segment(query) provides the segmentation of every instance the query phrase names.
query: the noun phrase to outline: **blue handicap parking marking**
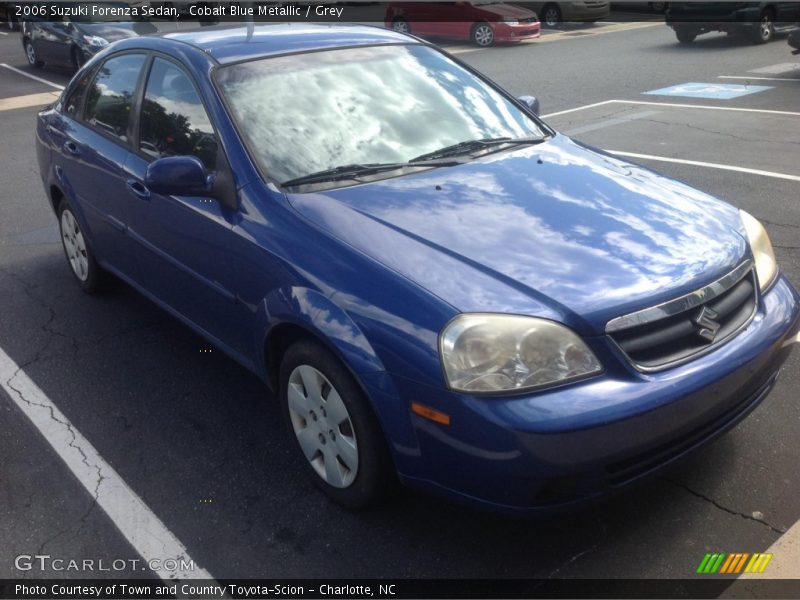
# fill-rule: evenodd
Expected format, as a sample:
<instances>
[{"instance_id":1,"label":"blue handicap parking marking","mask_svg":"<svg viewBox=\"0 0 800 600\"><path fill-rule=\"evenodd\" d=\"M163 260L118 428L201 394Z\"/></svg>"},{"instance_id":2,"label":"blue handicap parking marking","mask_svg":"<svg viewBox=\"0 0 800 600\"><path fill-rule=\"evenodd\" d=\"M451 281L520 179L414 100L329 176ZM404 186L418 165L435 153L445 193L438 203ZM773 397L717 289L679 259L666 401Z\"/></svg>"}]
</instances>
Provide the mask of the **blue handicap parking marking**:
<instances>
[{"instance_id":1,"label":"blue handicap parking marking","mask_svg":"<svg viewBox=\"0 0 800 600\"><path fill-rule=\"evenodd\" d=\"M682 96L687 97L721 99L731 99L750 94L761 92L773 88L769 86L734 84L702 83L690 82L646 92L642 94L649 95Z\"/></svg>"}]
</instances>

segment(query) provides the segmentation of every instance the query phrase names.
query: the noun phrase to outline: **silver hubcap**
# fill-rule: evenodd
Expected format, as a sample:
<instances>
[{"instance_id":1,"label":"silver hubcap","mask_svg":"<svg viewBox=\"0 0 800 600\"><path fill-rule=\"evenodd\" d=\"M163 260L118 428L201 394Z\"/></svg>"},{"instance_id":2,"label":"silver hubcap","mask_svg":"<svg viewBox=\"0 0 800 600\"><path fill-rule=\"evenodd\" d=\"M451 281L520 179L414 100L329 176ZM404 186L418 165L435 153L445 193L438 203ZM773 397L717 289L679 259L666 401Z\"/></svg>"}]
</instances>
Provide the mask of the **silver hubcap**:
<instances>
[{"instance_id":1,"label":"silver hubcap","mask_svg":"<svg viewBox=\"0 0 800 600\"><path fill-rule=\"evenodd\" d=\"M476 43L482 46L491 45L493 38L493 32L490 26L486 25L481 25L476 28L475 33L475 39Z\"/></svg>"},{"instance_id":2,"label":"silver hubcap","mask_svg":"<svg viewBox=\"0 0 800 600\"><path fill-rule=\"evenodd\" d=\"M31 65L35 64L36 60L35 50L34 49L31 43L26 44L26 54L28 61Z\"/></svg>"},{"instance_id":3,"label":"silver hubcap","mask_svg":"<svg viewBox=\"0 0 800 600\"><path fill-rule=\"evenodd\" d=\"M72 269L75 274L81 281L85 281L88 277L88 256L85 241L79 226L70 210L66 209L62 212L61 223L61 233L66 254Z\"/></svg>"},{"instance_id":4,"label":"silver hubcap","mask_svg":"<svg viewBox=\"0 0 800 600\"><path fill-rule=\"evenodd\" d=\"M304 455L319 476L328 484L337 488L345 488L351 485L357 476L358 468L358 448L353 425L346 407L340 395L330 382L320 371L308 365L301 365L294 369L290 376L288 384L288 409L293 429Z\"/></svg>"},{"instance_id":5,"label":"silver hubcap","mask_svg":"<svg viewBox=\"0 0 800 600\"><path fill-rule=\"evenodd\" d=\"M545 13L545 21L548 26L552 27L558 24L559 20L559 15L557 10L550 8Z\"/></svg>"},{"instance_id":6,"label":"silver hubcap","mask_svg":"<svg viewBox=\"0 0 800 600\"><path fill-rule=\"evenodd\" d=\"M409 29L408 24L408 23L404 21L398 20L399 21L395 21L393 25L393 29L398 32L407 33Z\"/></svg>"},{"instance_id":7,"label":"silver hubcap","mask_svg":"<svg viewBox=\"0 0 800 600\"><path fill-rule=\"evenodd\" d=\"M761 35L763 39L768 39L771 35L772 24L770 18L766 16L762 18L760 26Z\"/></svg>"}]
</instances>

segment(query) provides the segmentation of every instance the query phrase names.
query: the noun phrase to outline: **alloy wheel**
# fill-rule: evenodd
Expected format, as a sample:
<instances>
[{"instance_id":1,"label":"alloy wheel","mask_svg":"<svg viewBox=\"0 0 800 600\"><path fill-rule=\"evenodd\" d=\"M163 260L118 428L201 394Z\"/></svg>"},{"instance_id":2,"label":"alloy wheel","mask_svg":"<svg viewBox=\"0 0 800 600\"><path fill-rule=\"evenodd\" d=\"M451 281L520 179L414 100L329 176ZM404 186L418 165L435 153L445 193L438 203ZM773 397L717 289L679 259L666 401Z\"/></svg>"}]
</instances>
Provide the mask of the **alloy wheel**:
<instances>
[{"instance_id":1,"label":"alloy wheel","mask_svg":"<svg viewBox=\"0 0 800 600\"><path fill-rule=\"evenodd\" d=\"M69 209L65 209L62 213L60 222L61 234L68 260L73 271L80 281L86 282L89 275L89 263L86 245L83 235L77 222Z\"/></svg>"},{"instance_id":2,"label":"alloy wheel","mask_svg":"<svg viewBox=\"0 0 800 600\"><path fill-rule=\"evenodd\" d=\"M481 46L488 46L493 43L494 37L492 28L487 24L478 24L475 29L473 36L475 43Z\"/></svg>"},{"instance_id":3,"label":"alloy wheel","mask_svg":"<svg viewBox=\"0 0 800 600\"><path fill-rule=\"evenodd\" d=\"M336 488L348 488L354 481L359 472L358 445L350 415L340 395L325 375L312 366L305 364L295 368L289 378L287 391L289 414L293 430L305 457L322 480Z\"/></svg>"},{"instance_id":4,"label":"alloy wheel","mask_svg":"<svg viewBox=\"0 0 800 600\"><path fill-rule=\"evenodd\" d=\"M25 46L26 57L29 63L29 64L33 66L37 64L37 59L36 55L35 50L31 42L27 42Z\"/></svg>"},{"instance_id":5,"label":"alloy wheel","mask_svg":"<svg viewBox=\"0 0 800 600\"><path fill-rule=\"evenodd\" d=\"M545 24L549 27L555 27L559 24L560 20L560 14L558 9L554 7L550 7L545 11L544 16Z\"/></svg>"},{"instance_id":6,"label":"alloy wheel","mask_svg":"<svg viewBox=\"0 0 800 600\"><path fill-rule=\"evenodd\" d=\"M768 12L761 17L759 25L759 31L760 37L763 41L767 41L771 39L773 30L773 25L771 16Z\"/></svg>"}]
</instances>

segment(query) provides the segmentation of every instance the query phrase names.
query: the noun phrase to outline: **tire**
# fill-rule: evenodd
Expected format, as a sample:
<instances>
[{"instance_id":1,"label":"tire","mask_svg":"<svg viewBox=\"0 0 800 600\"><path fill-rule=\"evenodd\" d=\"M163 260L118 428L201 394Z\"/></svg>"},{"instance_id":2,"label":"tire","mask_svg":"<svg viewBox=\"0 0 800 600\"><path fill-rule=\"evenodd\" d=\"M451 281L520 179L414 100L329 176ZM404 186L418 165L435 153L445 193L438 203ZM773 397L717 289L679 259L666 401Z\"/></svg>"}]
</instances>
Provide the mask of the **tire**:
<instances>
[{"instance_id":1,"label":"tire","mask_svg":"<svg viewBox=\"0 0 800 600\"><path fill-rule=\"evenodd\" d=\"M651 11L658 13L664 13L668 6L668 2L650 2L649 5Z\"/></svg>"},{"instance_id":2,"label":"tire","mask_svg":"<svg viewBox=\"0 0 800 600\"><path fill-rule=\"evenodd\" d=\"M409 23L405 19L398 17L393 20L392 25L392 30L397 32L404 33L411 33L411 29Z\"/></svg>"},{"instance_id":3,"label":"tire","mask_svg":"<svg viewBox=\"0 0 800 600\"><path fill-rule=\"evenodd\" d=\"M43 61L39 60L36 54L35 49L31 41L26 39L24 43L26 58L29 64L30 65L36 68L42 68L44 64Z\"/></svg>"},{"instance_id":4,"label":"tire","mask_svg":"<svg viewBox=\"0 0 800 600\"><path fill-rule=\"evenodd\" d=\"M689 44L693 42L696 38L697 34L696 30L689 28L684 27L680 27L675 29L675 33L678 41L682 44Z\"/></svg>"},{"instance_id":5,"label":"tire","mask_svg":"<svg viewBox=\"0 0 800 600\"><path fill-rule=\"evenodd\" d=\"M774 36L774 16L770 10L764 10L759 17L759 21L753 29L751 35L751 39L754 44L763 44L772 40Z\"/></svg>"},{"instance_id":6,"label":"tire","mask_svg":"<svg viewBox=\"0 0 800 600\"><path fill-rule=\"evenodd\" d=\"M488 47L494 44L494 31L489 23L483 22L474 24L471 31L471 40L477 45L483 47Z\"/></svg>"},{"instance_id":7,"label":"tire","mask_svg":"<svg viewBox=\"0 0 800 600\"><path fill-rule=\"evenodd\" d=\"M74 47L72 51L72 63L73 67L76 72L85 64L86 58L83 52L78 47Z\"/></svg>"},{"instance_id":8,"label":"tire","mask_svg":"<svg viewBox=\"0 0 800 600\"><path fill-rule=\"evenodd\" d=\"M70 270L81 288L87 293L95 293L101 288L103 273L96 261L87 240L83 234L79 224L74 215L72 207L63 198L59 205L57 213L62 244Z\"/></svg>"},{"instance_id":9,"label":"tire","mask_svg":"<svg viewBox=\"0 0 800 600\"><path fill-rule=\"evenodd\" d=\"M367 398L350 373L332 353L315 341L301 340L289 347L282 360L279 374L280 400L287 425L305 468L315 485L333 501L349 509L361 509L377 503L393 486L395 472L384 437Z\"/></svg>"},{"instance_id":10,"label":"tire","mask_svg":"<svg viewBox=\"0 0 800 600\"><path fill-rule=\"evenodd\" d=\"M541 12L541 20L542 24L549 28L553 28L562 23L562 13L557 4L551 4L544 5Z\"/></svg>"}]
</instances>

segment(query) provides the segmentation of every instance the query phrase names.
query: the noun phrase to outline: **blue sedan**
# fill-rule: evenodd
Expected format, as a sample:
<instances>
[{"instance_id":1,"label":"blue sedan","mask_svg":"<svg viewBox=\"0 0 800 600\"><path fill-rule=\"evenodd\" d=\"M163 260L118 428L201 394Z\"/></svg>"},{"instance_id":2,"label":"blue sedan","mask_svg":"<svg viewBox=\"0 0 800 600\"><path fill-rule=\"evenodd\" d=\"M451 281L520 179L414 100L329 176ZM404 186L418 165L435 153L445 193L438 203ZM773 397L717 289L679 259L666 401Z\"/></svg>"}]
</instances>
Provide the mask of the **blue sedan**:
<instances>
[{"instance_id":1,"label":"blue sedan","mask_svg":"<svg viewBox=\"0 0 800 600\"><path fill-rule=\"evenodd\" d=\"M516 98L440 49L408 35L366 26L323 26L291 24L179 33L120 41L107 47L80 70L55 104L39 113L36 133L39 167L75 281L87 292L97 291L110 273L123 280L260 377L279 399L301 465L324 493L346 507L365 507L386 494L396 480L487 507L521 513L567 507L614 491L662 469L735 425L765 399L799 336L799 295L779 270L767 232L754 217L693 188L569 139L539 120L534 97ZM235 410L235 398L220 398Z\"/></svg>"}]
</instances>

